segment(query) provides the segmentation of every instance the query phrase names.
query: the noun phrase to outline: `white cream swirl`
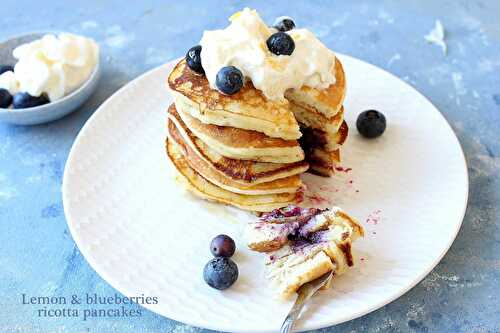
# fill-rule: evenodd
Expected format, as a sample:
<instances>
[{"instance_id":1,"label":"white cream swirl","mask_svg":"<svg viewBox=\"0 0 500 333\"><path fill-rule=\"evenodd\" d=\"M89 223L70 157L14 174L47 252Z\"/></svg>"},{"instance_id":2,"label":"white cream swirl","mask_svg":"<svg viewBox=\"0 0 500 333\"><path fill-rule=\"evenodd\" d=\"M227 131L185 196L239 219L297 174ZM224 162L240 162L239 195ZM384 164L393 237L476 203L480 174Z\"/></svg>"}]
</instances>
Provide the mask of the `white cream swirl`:
<instances>
[{"instance_id":1,"label":"white cream swirl","mask_svg":"<svg viewBox=\"0 0 500 333\"><path fill-rule=\"evenodd\" d=\"M13 55L18 61L14 68L14 72L6 72L0 76L0 88L8 89L12 94L19 91L27 92L34 97L46 93L50 101L55 101L70 93L79 87L89 78L97 63L99 55L98 45L91 39L76 35L66 33L62 33L57 36L50 34L44 36L40 39L22 45L13 50Z\"/></svg>"},{"instance_id":2,"label":"white cream swirl","mask_svg":"<svg viewBox=\"0 0 500 333\"><path fill-rule=\"evenodd\" d=\"M245 8L244 10L233 15L230 19L231 23L226 29L210 31L205 31L200 43L202 47L201 56L202 64L211 87L215 89L217 72L224 66L235 66L242 72L246 79L250 79L255 87L263 92L266 97L271 100L284 100L285 90L307 86L314 88L323 89L335 83L334 66L336 56L307 29L294 29L287 32L294 40L295 48L291 55L276 55L270 52L266 44L267 40L276 30L267 26L256 11Z\"/></svg>"}]
</instances>

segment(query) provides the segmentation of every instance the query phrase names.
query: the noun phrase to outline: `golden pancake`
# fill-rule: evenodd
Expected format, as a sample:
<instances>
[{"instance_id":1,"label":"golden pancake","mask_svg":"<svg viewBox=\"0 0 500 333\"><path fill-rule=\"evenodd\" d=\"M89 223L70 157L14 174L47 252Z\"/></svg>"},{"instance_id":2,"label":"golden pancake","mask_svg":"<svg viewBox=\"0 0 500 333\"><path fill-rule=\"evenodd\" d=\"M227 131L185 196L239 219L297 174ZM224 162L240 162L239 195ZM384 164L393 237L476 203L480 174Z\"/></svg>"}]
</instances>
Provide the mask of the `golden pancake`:
<instances>
[{"instance_id":1,"label":"golden pancake","mask_svg":"<svg viewBox=\"0 0 500 333\"><path fill-rule=\"evenodd\" d=\"M301 198L301 193L287 193L260 195L247 195L234 193L221 188L211 183L190 167L183 155L174 144L167 140L167 154L172 163L178 171L180 177L178 178L186 187L190 191L197 196L207 200L214 201L235 206L241 209L258 212L268 212L274 209L286 206L294 203Z\"/></svg>"},{"instance_id":2,"label":"golden pancake","mask_svg":"<svg viewBox=\"0 0 500 333\"><path fill-rule=\"evenodd\" d=\"M348 134L348 128L347 123L343 121L337 132L327 132L323 130L301 125L301 130L303 134L299 142L305 153L307 156L307 151L311 148L319 147L327 151L334 151L340 148L344 143L347 138Z\"/></svg>"},{"instance_id":3,"label":"golden pancake","mask_svg":"<svg viewBox=\"0 0 500 333\"><path fill-rule=\"evenodd\" d=\"M291 89L286 92L285 96L290 102L307 109L313 110L324 115L325 117L330 118L339 112L342 106L345 97L346 87L345 74L341 63L338 58L336 58L334 67L336 82L327 88L322 90L304 86L299 89Z\"/></svg>"},{"instance_id":4,"label":"golden pancake","mask_svg":"<svg viewBox=\"0 0 500 333\"><path fill-rule=\"evenodd\" d=\"M206 179L218 186L226 190L236 193L251 195L256 195L280 193L294 193L301 189L302 185L299 175L295 175L279 179L269 182L257 184L242 184L233 180L231 177L221 172L211 164L202 158L186 143L173 121L169 121L168 126L169 133L167 137L175 143L184 156L190 167L195 170Z\"/></svg>"},{"instance_id":5,"label":"golden pancake","mask_svg":"<svg viewBox=\"0 0 500 333\"><path fill-rule=\"evenodd\" d=\"M205 76L196 73L187 66L185 60L181 60L174 68L168 78L168 84L174 96L175 104L184 111L205 123L257 131L262 132L271 137L282 138L286 140L292 140L297 139L301 136L298 124L290 110L289 104L286 100L278 102L267 100L263 94L253 86L251 82L247 81L240 91L230 96L225 95L216 90L210 88L209 83Z\"/></svg>"},{"instance_id":6,"label":"golden pancake","mask_svg":"<svg viewBox=\"0 0 500 333\"><path fill-rule=\"evenodd\" d=\"M318 175L328 177L334 175L336 165L340 162L340 149L330 152L318 147L309 149L307 156L307 160L310 166L308 172Z\"/></svg>"},{"instance_id":7,"label":"golden pancake","mask_svg":"<svg viewBox=\"0 0 500 333\"><path fill-rule=\"evenodd\" d=\"M304 153L296 140L285 140L278 138L272 138L260 132L225 126L221 126L204 123L176 106L177 111L184 122L191 131L211 148L223 156L230 158L237 159L250 160L263 162L288 163L300 161L304 159Z\"/></svg>"},{"instance_id":8,"label":"golden pancake","mask_svg":"<svg viewBox=\"0 0 500 333\"><path fill-rule=\"evenodd\" d=\"M277 163L257 162L245 160L230 159L221 155L212 149L190 131L177 112L175 106L171 105L168 111L169 121L173 122L186 144L190 146L195 153L204 161L233 181L245 185L266 183L277 179L284 178L302 173L306 171L308 167L307 162L303 161L292 163Z\"/></svg>"}]
</instances>

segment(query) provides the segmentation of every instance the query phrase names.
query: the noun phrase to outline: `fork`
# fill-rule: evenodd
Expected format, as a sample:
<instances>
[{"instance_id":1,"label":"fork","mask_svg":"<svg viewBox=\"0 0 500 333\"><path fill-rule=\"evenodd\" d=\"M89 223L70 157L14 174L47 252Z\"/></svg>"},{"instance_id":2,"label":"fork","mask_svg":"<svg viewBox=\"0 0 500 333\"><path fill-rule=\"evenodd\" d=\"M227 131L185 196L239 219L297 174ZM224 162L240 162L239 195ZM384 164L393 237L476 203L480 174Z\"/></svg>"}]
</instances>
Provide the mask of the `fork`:
<instances>
[{"instance_id":1,"label":"fork","mask_svg":"<svg viewBox=\"0 0 500 333\"><path fill-rule=\"evenodd\" d=\"M302 285L297 292L298 296L295 302L284 321L280 329L280 333L288 333L292 332L293 327L301 311L306 303L318 290L324 286L329 284L334 274L333 270L318 278Z\"/></svg>"}]
</instances>

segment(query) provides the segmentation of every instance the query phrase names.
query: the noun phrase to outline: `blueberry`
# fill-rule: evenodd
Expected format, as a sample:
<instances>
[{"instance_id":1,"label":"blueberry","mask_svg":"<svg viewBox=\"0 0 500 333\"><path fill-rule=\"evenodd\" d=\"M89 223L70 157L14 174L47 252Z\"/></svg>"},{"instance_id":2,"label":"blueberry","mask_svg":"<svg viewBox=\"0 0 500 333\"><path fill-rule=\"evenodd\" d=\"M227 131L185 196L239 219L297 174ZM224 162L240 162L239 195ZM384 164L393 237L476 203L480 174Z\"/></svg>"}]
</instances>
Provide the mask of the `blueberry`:
<instances>
[{"instance_id":1,"label":"blueberry","mask_svg":"<svg viewBox=\"0 0 500 333\"><path fill-rule=\"evenodd\" d=\"M380 112L375 110L368 110L363 112L358 116L356 124L359 133L363 136L367 138L374 138L382 135L386 128L386 119L384 115Z\"/></svg>"},{"instance_id":2,"label":"blueberry","mask_svg":"<svg viewBox=\"0 0 500 333\"><path fill-rule=\"evenodd\" d=\"M8 90L4 89L0 89L0 108L7 108L11 105L13 97L12 99L12 97Z\"/></svg>"},{"instance_id":3,"label":"blueberry","mask_svg":"<svg viewBox=\"0 0 500 333\"><path fill-rule=\"evenodd\" d=\"M278 17L274 23L273 27L279 31L284 32L291 30L295 28L295 24L293 20L289 17Z\"/></svg>"},{"instance_id":4,"label":"blueberry","mask_svg":"<svg viewBox=\"0 0 500 333\"><path fill-rule=\"evenodd\" d=\"M14 71L14 67L9 65L0 65L0 75L6 72L10 71Z\"/></svg>"},{"instance_id":5,"label":"blueberry","mask_svg":"<svg viewBox=\"0 0 500 333\"><path fill-rule=\"evenodd\" d=\"M34 107L49 103L49 101L47 97L43 94L38 97L32 96L29 93L25 92L18 92L20 93L16 93L13 97L13 107L14 109L18 109Z\"/></svg>"},{"instance_id":6,"label":"blueberry","mask_svg":"<svg viewBox=\"0 0 500 333\"><path fill-rule=\"evenodd\" d=\"M266 43L268 48L271 53L278 55L290 55L293 53L295 46L294 40L285 32L278 32L273 34L268 38Z\"/></svg>"},{"instance_id":7,"label":"blueberry","mask_svg":"<svg viewBox=\"0 0 500 333\"><path fill-rule=\"evenodd\" d=\"M204 268L203 274L205 282L211 287L215 289L222 290L229 288L238 278L238 270L237 266L231 259L223 257L216 257L207 263Z\"/></svg>"},{"instance_id":8,"label":"blueberry","mask_svg":"<svg viewBox=\"0 0 500 333\"><path fill-rule=\"evenodd\" d=\"M230 237L226 235L218 235L211 241L210 248L212 254L217 257L227 257L227 258L231 257L234 253L236 248L234 240Z\"/></svg>"},{"instance_id":9,"label":"blueberry","mask_svg":"<svg viewBox=\"0 0 500 333\"><path fill-rule=\"evenodd\" d=\"M185 58L187 63L188 67L197 73L202 74L204 74L204 70L202 66L201 57L201 52L202 48L201 45L196 45L188 50L188 51Z\"/></svg>"},{"instance_id":10,"label":"blueberry","mask_svg":"<svg viewBox=\"0 0 500 333\"><path fill-rule=\"evenodd\" d=\"M235 94L237 92L242 88L244 78L242 72L234 66L228 66L220 69L216 76L216 85L219 90L223 93L229 95Z\"/></svg>"}]
</instances>

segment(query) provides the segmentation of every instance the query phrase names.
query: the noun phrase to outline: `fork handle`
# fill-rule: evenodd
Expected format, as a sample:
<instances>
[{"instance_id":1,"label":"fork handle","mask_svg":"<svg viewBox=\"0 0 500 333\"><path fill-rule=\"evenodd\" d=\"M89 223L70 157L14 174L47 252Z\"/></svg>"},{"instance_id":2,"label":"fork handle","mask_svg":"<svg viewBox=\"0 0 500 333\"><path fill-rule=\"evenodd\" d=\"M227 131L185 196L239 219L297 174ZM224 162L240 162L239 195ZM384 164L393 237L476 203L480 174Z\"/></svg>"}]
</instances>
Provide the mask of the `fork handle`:
<instances>
[{"instance_id":1,"label":"fork handle","mask_svg":"<svg viewBox=\"0 0 500 333\"><path fill-rule=\"evenodd\" d=\"M305 299L299 297L295 302L291 310L285 319L281 327L280 332L281 333L288 333L292 332L292 330L297 318L299 315L306 302L309 297Z\"/></svg>"}]
</instances>

